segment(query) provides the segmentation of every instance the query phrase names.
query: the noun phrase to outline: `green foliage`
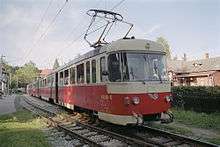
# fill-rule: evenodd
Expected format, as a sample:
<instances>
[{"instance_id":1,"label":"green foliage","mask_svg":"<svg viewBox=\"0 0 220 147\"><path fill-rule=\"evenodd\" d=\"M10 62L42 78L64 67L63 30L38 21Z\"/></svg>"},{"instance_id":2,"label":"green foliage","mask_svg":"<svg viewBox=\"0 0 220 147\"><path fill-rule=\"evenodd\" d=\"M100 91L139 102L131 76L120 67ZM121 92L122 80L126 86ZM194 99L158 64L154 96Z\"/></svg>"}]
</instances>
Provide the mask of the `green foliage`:
<instances>
[{"instance_id":1,"label":"green foliage","mask_svg":"<svg viewBox=\"0 0 220 147\"><path fill-rule=\"evenodd\" d=\"M174 120L174 123L166 124L157 124L159 123L150 124L154 127L178 134L190 136L194 138L199 138L206 141L217 144L220 144L220 113L213 113L209 114L203 113L199 113L192 111L186 111L182 109L171 108L175 118Z\"/></svg>"},{"instance_id":2,"label":"green foliage","mask_svg":"<svg viewBox=\"0 0 220 147\"><path fill-rule=\"evenodd\" d=\"M10 78L10 89L21 87L26 87L27 84L31 82L38 76L39 72L39 71L35 64L31 61L30 62L25 64L25 65L21 67L15 66L13 66L8 63L3 59L1 59L1 62L3 62L3 66L8 76L8 81Z\"/></svg>"},{"instance_id":3,"label":"green foliage","mask_svg":"<svg viewBox=\"0 0 220 147\"><path fill-rule=\"evenodd\" d=\"M42 146L47 147L49 146L48 142L47 142L43 133L41 130L44 126L40 119L35 118L30 112L24 110L20 110L16 112L11 114L0 116L0 146L9 147L14 147L12 146L21 147L30 147L28 146L37 147Z\"/></svg>"},{"instance_id":4,"label":"green foliage","mask_svg":"<svg viewBox=\"0 0 220 147\"><path fill-rule=\"evenodd\" d=\"M38 76L39 72L39 71L34 63L30 61L30 62L25 64L24 66L20 68L16 71L14 76L12 77L12 81L14 81L18 82L19 86L20 87L24 87L29 83L31 82Z\"/></svg>"},{"instance_id":5,"label":"green foliage","mask_svg":"<svg viewBox=\"0 0 220 147\"><path fill-rule=\"evenodd\" d=\"M171 58L171 51L169 50L171 50L170 47L169 43L168 42L165 38L161 37L158 37L156 41L156 42L160 44L164 47L166 54L168 58Z\"/></svg>"},{"instance_id":6,"label":"green foliage","mask_svg":"<svg viewBox=\"0 0 220 147\"><path fill-rule=\"evenodd\" d=\"M208 114L204 113L200 113L192 111L188 111L179 109L173 109L172 112L174 113L175 119L175 120L179 122L187 125L191 125L196 127L208 129L215 129L220 130L220 113L214 113Z\"/></svg>"},{"instance_id":7,"label":"green foliage","mask_svg":"<svg viewBox=\"0 0 220 147\"><path fill-rule=\"evenodd\" d=\"M178 134L185 135L192 135L192 132L190 128L185 127L181 127L177 126L172 123L170 124L151 124L151 126L159 129L167 131ZM175 120L176 122L176 119Z\"/></svg>"},{"instance_id":8,"label":"green foliage","mask_svg":"<svg viewBox=\"0 0 220 147\"><path fill-rule=\"evenodd\" d=\"M192 110L200 112L220 112L220 87L215 87L197 86L179 86L175 87L172 87L173 103L172 101L173 106L178 108L182 108L186 110Z\"/></svg>"},{"instance_id":9,"label":"green foliage","mask_svg":"<svg viewBox=\"0 0 220 147\"><path fill-rule=\"evenodd\" d=\"M55 61L53 67L54 70L60 67L58 60L59 59L55 59Z\"/></svg>"}]
</instances>

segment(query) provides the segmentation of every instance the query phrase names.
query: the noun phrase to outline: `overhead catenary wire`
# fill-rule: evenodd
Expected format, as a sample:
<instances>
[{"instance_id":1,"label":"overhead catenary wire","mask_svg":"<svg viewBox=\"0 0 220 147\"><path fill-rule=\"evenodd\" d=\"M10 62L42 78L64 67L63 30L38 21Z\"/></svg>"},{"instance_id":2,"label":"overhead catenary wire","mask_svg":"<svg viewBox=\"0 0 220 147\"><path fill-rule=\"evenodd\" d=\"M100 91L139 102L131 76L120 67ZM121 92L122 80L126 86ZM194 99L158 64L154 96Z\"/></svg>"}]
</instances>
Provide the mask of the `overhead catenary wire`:
<instances>
[{"instance_id":1,"label":"overhead catenary wire","mask_svg":"<svg viewBox=\"0 0 220 147\"><path fill-rule=\"evenodd\" d=\"M70 43L65 47L61 49L55 57L55 58L59 58L58 57L62 52L64 49L71 47L74 43L80 39L81 39L81 38L84 34L84 32L82 32L82 33L75 38L74 38L72 42ZM112 11L122 4L125 0L121 0L121 1L114 5L110 10ZM105 25L98 28L99 29L94 30L94 32L97 31L105 26ZM75 32L73 30L72 29L71 33ZM46 58L44 61L47 60ZM70 33L69 37L71 35Z\"/></svg>"},{"instance_id":2,"label":"overhead catenary wire","mask_svg":"<svg viewBox=\"0 0 220 147\"><path fill-rule=\"evenodd\" d=\"M65 7L68 1L68 0L65 1L65 2L58 11L51 21L47 27L37 40L29 50L29 51L26 56L23 57L23 59L27 58L31 53L34 47L37 46L37 45L41 39L45 37L47 34L49 30L58 17L61 13Z\"/></svg>"},{"instance_id":3,"label":"overhead catenary wire","mask_svg":"<svg viewBox=\"0 0 220 147\"><path fill-rule=\"evenodd\" d=\"M122 4L125 0L121 0L121 1L114 5L110 10L112 11Z\"/></svg>"},{"instance_id":4,"label":"overhead catenary wire","mask_svg":"<svg viewBox=\"0 0 220 147\"><path fill-rule=\"evenodd\" d=\"M43 14L39 23L37 26L34 34L36 34L39 30L45 18L48 11L52 4L53 0L50 0L50 1L46 9Z\"/></svg>"},{"instance_id":5,"label":"overhead catenary wire","mask_svg":"<svg viewBox=\"0 0 220 147\"><path fill-rule=\"evenodd\" d=\"M77 41L84 35L84 32L83 32L75 38L63 48L61 49L60 50L56 56L55 57L55 58L59 58L58 57L62 52L63 50L71 46ZM67 36L65 40L70 38L71 36L75 31L75 29L76 31L78 27L82 26L82 25L85 20L83 17L82 20L81 18L77 25L73 27L73 28ZM98 0L92 7L98 7L100 4L102 0ZM45 61L48 59L46 58L44 61ZM86 27L85 24L84 27Z\"/></svg>"},{"instance_id":6,"label":"overhead catenary wire","mask_svg":"<svg viewBox=\"0 0 220 147\"><path fill-rule=\"evenodd\" d=\"M111 10L112 11L115 9L125 1L126 0L121 0L121 1L112 7ZM67 46L68 47L70 47L73 43L79 39L79 37L83 36L84 32L80 34L77 38L73 40L74 41ZM94 32L95 32L104 27L106 25L102 25L104 26L100 26L98 29L91 31ZM90 33L91 33L91 32L90 31Z\"/></svg>"},{"instance_id":7,"label":"overhead catenary wire","mask_svg":"<svg viewBox=\"0 0 220 147\"><path fill-rule=\"evenodd\" d=\"M38 32L45 18L48 11L52 4L54 0L50 0L47 7L46 8L41 18L39 23L37 24L35 29L34 30L34 34L33 32L34 36L33 34L34 37ZM19 57L19 58L12 60L8 61L11 62L17 62L21 60L24 60L24 57Z\"/></svg>"}]
</instances>

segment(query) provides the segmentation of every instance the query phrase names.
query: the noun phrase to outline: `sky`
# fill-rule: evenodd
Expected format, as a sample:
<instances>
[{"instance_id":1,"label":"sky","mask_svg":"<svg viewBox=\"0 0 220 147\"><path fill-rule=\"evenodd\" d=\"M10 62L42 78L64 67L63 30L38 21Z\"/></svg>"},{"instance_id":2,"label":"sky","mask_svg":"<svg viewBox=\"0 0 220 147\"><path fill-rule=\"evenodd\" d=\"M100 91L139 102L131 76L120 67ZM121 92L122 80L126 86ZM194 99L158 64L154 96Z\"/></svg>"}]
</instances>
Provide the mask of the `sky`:
<instances>
[{"instance_id":1,"label":"sky","mask_svg":"<svg viewBox=\"0 0 220 147\"><path fill-rule=\"evenodd\" d=\"M58 58L60 64L66 63L75 57L92 49L83 39L83 35L90 21L90 17L86 15L86 11L93 8L110 10L122 0L68 0L68 2L65 0L0 0L0 55L5 55L5 60L11 64L21 66L31 60L40 68L52 68L55 58ZM204 53L209 53L211 57L215 57L220 56L220 0L125 0L113 10L116 12L122 14L125 20L134 24L134 27L130 34L138 38L146 39L155 41L157 37L161 36L167 39L171 47L172 57L177 56L180 60L186 52L188 60L204 58ZM109 40L112 41L122 37L127 28L119 23L110 34ZM60 14L53 20L61 7L64 7ZM97 37L95 33L92 37Z\"/></svg>"}]
</instances>

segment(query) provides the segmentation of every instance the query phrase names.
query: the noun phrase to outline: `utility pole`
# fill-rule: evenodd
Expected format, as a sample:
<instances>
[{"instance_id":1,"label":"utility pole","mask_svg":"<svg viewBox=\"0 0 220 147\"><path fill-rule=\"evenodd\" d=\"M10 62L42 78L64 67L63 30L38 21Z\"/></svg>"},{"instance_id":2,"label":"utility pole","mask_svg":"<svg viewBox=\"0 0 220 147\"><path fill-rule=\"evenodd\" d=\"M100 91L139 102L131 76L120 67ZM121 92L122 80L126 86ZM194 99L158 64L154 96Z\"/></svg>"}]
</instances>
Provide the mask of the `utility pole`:
<instances>
[{"instance_id":1,"label":"utility pole","mask_svg":"<svg viewBox=\"0 0 220 147\"><path fill-rule=\"evenodd\" d=\"M6 57L2 55L1 54L0 63L0 87L1 85L0 90L0 97L3 93L4 95L4 84L3 71L3 57Z\"/></svg>"}]
</instances>

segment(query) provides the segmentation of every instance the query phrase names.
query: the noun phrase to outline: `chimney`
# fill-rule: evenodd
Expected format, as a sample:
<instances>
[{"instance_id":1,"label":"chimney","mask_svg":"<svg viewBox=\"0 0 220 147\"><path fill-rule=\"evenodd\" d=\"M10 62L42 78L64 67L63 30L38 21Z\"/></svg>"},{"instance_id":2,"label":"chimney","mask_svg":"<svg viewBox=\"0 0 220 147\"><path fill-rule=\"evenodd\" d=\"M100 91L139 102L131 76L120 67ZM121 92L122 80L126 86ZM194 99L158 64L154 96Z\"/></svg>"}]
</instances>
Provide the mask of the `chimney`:
<instances>
[{"instance_id":1,"label":"chimney","mask_svg":"<svg viewBox=\"0 0 220 147\"><path fill-rule=\"evenodd\" d=\"M205 53L205 59L209 59L209 53Z\"/></svg>"},{"instance_id":2,"label":"chimney","mask_svg":"<svg viewBox=\"0 0 220 147\"><path fill-rule=\"evenodd\" d=\"M188 60L187 59L186 53L184 53L183 58L184 61Z\"/></svg>"}]
</instances>

